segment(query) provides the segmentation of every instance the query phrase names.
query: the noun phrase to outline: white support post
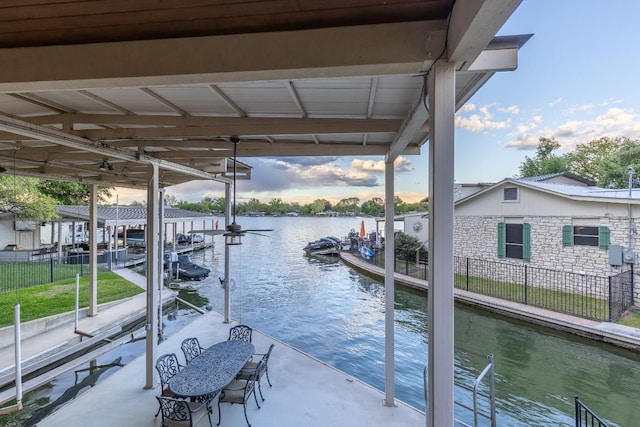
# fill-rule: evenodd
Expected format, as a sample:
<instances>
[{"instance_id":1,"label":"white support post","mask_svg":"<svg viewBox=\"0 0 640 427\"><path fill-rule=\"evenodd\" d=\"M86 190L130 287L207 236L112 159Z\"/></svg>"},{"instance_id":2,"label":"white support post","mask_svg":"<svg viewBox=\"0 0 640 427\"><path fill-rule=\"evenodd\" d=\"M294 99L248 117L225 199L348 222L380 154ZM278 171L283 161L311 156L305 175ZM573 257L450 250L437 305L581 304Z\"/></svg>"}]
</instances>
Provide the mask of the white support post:
<instances>
[{"instance_id":1,"label":"white support post","mask_svg":"<svg viewBox=\"0 0 640 427\"><path fill-rule=\"evenodd\" d=\"M394 161L385 161L385 243L384 247L385 261L385 402L385 406L395 406L395 382L394 371L395 367L394 340L394 296L395 292L394 273L395 262L394 215Z\"/></svg>"},{"instance_id":2,"label":"white support post","mask_svg":"<svg viewBox=\"0 0 640 427\"><path fill-rule=\"evenodd\" d=\"M153 173L147 189L147 221L146 236L147 252L146 256L147 272L146 278L147 284L146 341L146 383L144 388L151 389L155 387L156 383L156 378L155 363L157 352L158 323L156 318L158 311L158 301L156 293L158 286L158 276L157 272L158 264L159 224L158 225L159 210L158 206L159 192L159 170L156 164L151 165Z\"/></svg>"},{"instance_id":3,"label":"white support post","mask_svg":"<svg viewBox=\"0 0 640 427\"><path fill-rule=\"evenodd\" d=\"M230 250L230 246L225 244L225 261L224 270L225 274L224 281L224 323L230 323ZM225 228L231 221L231 185L227 183L225 186Z\"/></svg>"},{"instance_id":4,"label":"white support post","mask_svg":"<svg viewBox=\"0 0 640 427\"><path fill-rule=\"evenodd\" d=\"M157 267L158 281L158 315L158 336L161 337L163 336L162 316L163 318L162 303L163 273L164 259L164 244L166 231L164 221L164 198L165 190L160 188L159 193L158 224L159 234L158 239L159 243L157 247L158 253Z\"/></svg>"},{"instance_id":5,"label":"white support post","mask_svg":"<svg viewBox=\"0 0 640 427\"><path fill-rule=\"evenodd\" d=\"M427 427L454 426L454 296L453 273L453 241L454 205L453 201L454 167L455 68L455 64L442 60L435 62L428 78L428 87L430 114L429 175L429 270L428 281L429 285L428 308L429 356L427 422Z\"/></svg>"},{"instance_id":6,"label":"white support post","mask_svg":"<svg viewBox=\"0 0 640 427\"><path fill-rule=\"evenodd\" d=\"M15 373L16 395L16 404L18 409L22 410L22 405L23 391L22 384L21 339L21 321L20 304L16 304L14 308L14 325L15 355Z\"/></svg>"},{"instance_id":7,"label":"white support post","mask_svg":"<svg viewBox=\"0 0 640 427\"><path fill-rule=\"evenodd\" d=\"M88 230L89 238L89 287L88 316L96 316L98 313L98 296L97 289L98 285L97 280L97 227L98 223L97 212L97 195L98 189L96 184L92 184L90 187L90 210ZM83 254L80 258L82 263Z\"/></svg>"}]
</instances>

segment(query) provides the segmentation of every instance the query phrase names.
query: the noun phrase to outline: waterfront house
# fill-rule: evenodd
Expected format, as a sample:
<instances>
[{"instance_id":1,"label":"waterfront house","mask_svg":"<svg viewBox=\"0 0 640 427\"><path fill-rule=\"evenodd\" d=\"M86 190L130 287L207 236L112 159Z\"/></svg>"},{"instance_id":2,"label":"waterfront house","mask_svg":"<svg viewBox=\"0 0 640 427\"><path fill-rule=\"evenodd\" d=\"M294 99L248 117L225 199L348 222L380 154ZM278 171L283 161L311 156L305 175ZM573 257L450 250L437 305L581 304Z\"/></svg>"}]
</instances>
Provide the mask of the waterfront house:
<instances>
[{"instance_id":1,"label":"waterfront house","mask_svg":"<svg viewBox=\"0 0 640 427\"><path fill-rule=\"evenodd\" d=\"M592 182L571 174L564 173L521 179L508 178L457 201L455 208L455 256L518 264L524 264L534 267L601 276L610 276L629 269L636 263L640 244L637 227L640 216L640 189L607 189L594 186Z\"/></svg>"}]
</instances>

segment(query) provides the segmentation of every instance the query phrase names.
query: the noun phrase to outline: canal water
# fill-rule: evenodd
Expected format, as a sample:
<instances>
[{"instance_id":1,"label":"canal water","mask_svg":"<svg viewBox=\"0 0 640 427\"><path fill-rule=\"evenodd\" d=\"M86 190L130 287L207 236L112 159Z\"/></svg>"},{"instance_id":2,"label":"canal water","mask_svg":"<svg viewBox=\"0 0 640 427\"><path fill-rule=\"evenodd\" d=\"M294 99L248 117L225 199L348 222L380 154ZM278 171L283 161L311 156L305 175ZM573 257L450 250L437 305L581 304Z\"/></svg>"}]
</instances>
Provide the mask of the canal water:
<instances>
[{"instance_id":1,"label":"canal water","mask_svg":"<svg viewBox=\"0 0 640 427\"><path fill-rule=\"evenodd\" d=\"M384 285L356 272L335 258L305 256L302 249L307 242L328 235L343 237L352 229L359 230L361 218L256 217L237 220L245 228L272 228L269 237L246 235L241 246L231 247L231 275L236 283L231 285L231 316L310 354L380 389L384 389ZM455 306L455 342L457 346L494 356L496 368L497 418L499 426L573 426L573 398L577 395L591 408L614 425L631 426L640 425L640 354L517 321L460 305ZM397 288L395 295L396 396L400 399L424 411L423 371L427 358L427 299L423 292ZM223 275L225 247L218 236L218 243L213 250L194 255L194 261L212 268L213 272L206 280L189 284L217 311L223 311L223 294L218 277ZM375 230L374 219L364 219L367 231ZM467 362L464 352L457 354L458 362Z\"/></svg>"},{"instance_id":2,"label":"canal water","mask_svg":"<svg viewBox=\"0 0 640 427\"><path fill-rule=\"evenodd\" d=\"M241 217L236 220L245 228L271 228L268 237L246 234L241 246L231 247L231 316L258 329L382 390L384 386L384 305L385 293L383 284L356 272L335 258L305 256L302 249L308 241L329 235L342 237L352 229L359 230L361 218ZM640 426L640 354L531 325L461 305L455 305L455 341L457 346L477 352L494 355L496 367L497 426L573 426L573 401L576 394L592 409L615 426ZM395 296L396 397L424 411L423 371L427 358L427 299L424 293L408 289L396 289ZM22 415L0 416L0 425L34 425L63 402L86 390L96 381L109 375L144 352L144 341L125 345L100 357L94 364L61 376L51 383L25 395L26 410ZM181 282L190 289L181 291L181 297L195 304L223 312L223 293L218 278L224 275L224 245L221 237L215 237L216 247L192 254L192 261L212 269L210 276L201 282ZM189 310L174 310L164 323L167 336L197 315ZM456 352L456 362L476 364L463 352ZM375 230L375 220L366 218L366 231ZM99 373L87 379L91 372Z\"/></svg>"}]
</instances>

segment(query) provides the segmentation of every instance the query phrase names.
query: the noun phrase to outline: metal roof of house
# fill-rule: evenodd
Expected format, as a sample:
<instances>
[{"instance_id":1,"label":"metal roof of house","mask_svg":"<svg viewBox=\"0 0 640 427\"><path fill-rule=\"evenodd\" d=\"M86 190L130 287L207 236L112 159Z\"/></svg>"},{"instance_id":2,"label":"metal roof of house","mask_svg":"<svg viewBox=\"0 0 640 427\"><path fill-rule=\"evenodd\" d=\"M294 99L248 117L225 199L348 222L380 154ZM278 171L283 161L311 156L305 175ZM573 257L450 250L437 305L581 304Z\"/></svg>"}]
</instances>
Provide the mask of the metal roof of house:
<instances>
[{"instance_id":1,"label":"metal roof of house","mask_svg":"<svg viewBox=\"0 0 640 427\"><path fill-rule=\"evenodd\" d=\"M577 201L581 200L588 201L599 201L613 203L625 203L640 204L640 188L628 189L610 189L593 186L575 185L543 182L534 180L507 178L491 186L470 195L456 202L456 204L462 204L502 187L506 185L512 185L521 186L540 191L542 191Z\"/></svg>"},{"instance_id":2,"label":"metal roof of house","mask_svg":"<svg viewBox=\"0 0 640 427\"><path fill-rule=\"evenodd\" d=\"M530 36L494 36L520 2L509 0L397 0L385 2L365 0L275 2L271 0L213 3L191 0L152 2L144 0L77 1L41 0L0 5L0 155L0 167L19 175L146 189L153 163L160 168L160 187L198 179L224 180L230 175L231 136L239 135L238 157L376 155L394 159L399 155L418 154L429 136L429 113L425 108L425 77L436 59L444 57L456 65L456 108L460 108L495 72L517 68L517 52Z\"/></svg>"},{"instance_id":3,"label":"metal roof of house","mask_svg":"<svg viewBox=\"0 0 640 427\"><path fill-rule=\"evenodd\" d=\"M130 224L142 224L146 223L147 215L147 208L135 206L99 206L97 209L98 222L103 224L116 223L121 225ZM216 218L211 215L177 208L166 207L164 210L164 223L171 223L189 221L193 221L212 220ZM61 218L57 221L68 221L72 220L85 221L89 220L89 206L62 205L57 207L57 211Z\"/></svg>"},{"instance_id":4,"label":"metal roof of house","mask_svg":"<svg viewBox=\"0 0 640 427\"><path fill-rule=\"evenodd\" d=\"M526 181L543 182L548 181L552 179L560 177L564 177L584 184L590 186L595 186L597 183L591 180L569 172L560 172L556 173L529 177L519 178L519 180Z\"/></svg>"}]
</instances>

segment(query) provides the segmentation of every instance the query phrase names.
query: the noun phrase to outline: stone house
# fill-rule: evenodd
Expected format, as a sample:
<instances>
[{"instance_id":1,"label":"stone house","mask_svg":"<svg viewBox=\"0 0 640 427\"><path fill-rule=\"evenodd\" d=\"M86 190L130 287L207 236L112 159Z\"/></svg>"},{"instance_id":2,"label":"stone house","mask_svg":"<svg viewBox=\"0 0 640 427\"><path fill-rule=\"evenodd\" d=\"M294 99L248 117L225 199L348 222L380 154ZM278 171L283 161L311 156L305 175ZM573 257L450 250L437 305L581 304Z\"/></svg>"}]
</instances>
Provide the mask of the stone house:
<instances>
[{"instance_id":1,"label":"stone house","mask_svg":"<svg viewBox=\"0 0 640 427\"><path fill-rule=\"evenodd\" d=\"M534 267L598 276L611 276L630 269L637 261L637 254L640 249L640 241L636 225L640 216L640 189L608 189L596 187L592 182L568 173L521 179L508 178L480 190L457 201L455 207L455 256L514 264L525 264ZM637 303L639 296L637 292L634 296Z\"/></svg>"}]
</instances>

